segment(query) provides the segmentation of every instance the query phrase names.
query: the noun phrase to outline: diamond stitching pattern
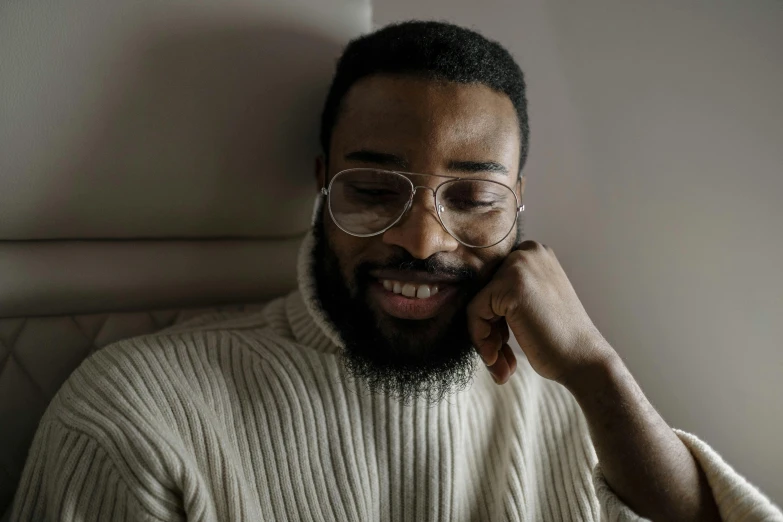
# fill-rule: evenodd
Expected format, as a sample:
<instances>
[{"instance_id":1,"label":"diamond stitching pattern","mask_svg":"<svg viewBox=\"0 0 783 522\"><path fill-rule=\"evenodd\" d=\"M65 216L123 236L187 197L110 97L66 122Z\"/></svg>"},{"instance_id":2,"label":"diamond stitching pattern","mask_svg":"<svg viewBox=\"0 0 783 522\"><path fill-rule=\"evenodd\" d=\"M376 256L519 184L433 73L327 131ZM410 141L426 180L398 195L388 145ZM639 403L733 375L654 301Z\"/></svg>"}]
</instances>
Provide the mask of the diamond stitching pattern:
<instances>
[{"instance_id":1,"label":"diamond stitching pattern","mask_svg":"<svg viewBox=\"0 0 783 522\"><path fill-rule=\"evenodd\" d=\"M68 318L73 322L79 332L83 335L85 340L88 344L84 353L85 358L95 350L95 338L89 335L84 330L82 326L76 319L76 317L72 316Z\"/></svg>"}]
</instances>

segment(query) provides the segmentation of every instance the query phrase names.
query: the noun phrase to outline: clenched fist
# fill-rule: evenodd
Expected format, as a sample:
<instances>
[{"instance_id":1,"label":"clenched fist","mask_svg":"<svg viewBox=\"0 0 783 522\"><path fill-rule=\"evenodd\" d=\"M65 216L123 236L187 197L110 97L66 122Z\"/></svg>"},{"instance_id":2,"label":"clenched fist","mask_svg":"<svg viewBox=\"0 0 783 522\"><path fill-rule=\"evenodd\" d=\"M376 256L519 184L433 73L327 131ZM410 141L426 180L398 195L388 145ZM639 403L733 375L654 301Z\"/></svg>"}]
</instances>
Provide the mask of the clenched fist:
<instances>
[{"instance_id":1,"label":"clenched fist","mask_svg":"<svg viewBox=\"0 0 783 522\"><path fill-rule=\"evenodd\" d=\"M475 297L468 306L467 313L471 340L496 381L501 384L507 381L516 368L516 359L508 343L510 329L535 371L545 378L565 384L583 368L609 361L616 354L591 321L554 253L550 248L533 241L526 241L509 254L490 281Z\"/></svg>"}]
</instances>

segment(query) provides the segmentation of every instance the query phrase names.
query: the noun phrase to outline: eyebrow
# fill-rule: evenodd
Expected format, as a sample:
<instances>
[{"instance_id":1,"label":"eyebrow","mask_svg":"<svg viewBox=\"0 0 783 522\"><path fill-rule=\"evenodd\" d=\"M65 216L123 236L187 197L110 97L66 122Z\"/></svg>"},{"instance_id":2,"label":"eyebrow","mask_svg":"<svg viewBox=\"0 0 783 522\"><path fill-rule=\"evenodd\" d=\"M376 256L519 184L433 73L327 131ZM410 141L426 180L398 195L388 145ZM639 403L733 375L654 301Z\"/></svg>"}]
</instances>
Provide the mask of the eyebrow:
<instances>
[{"instance_id":1,"label":"eyebrow","mask_svg":"<svg viewBox=\"0 0 783 522\"><path fill-rule=\"evenodd\" d=\"M366 149L360 149L346 154L344 159L385 166L389 166L405 170L409 169L409 162L403 157L393 154ZM484 172L492 174L496 174L505 176L508 175L508 169L503 165L497 162L491 161L450 161L447 168L451 171L470 173L480 173Z\"/></svg>"},{"instance_id":2,"label":"eyebrow","mask_svg":"<svg viewBox=\"0 0 783 522\"><path fill-rule=\"evenodd\" d=\"M402 157L392 154L364 149L353 151L345 155L345 159L386 166L390 166L402 169L408 169L409 165L408 161Z\"/></svg>"},{"instance_id":3,"label":"eyebrow","mask_svg":"<svg viewBox=\"0 0 783 522\"><path fill-rule=\"evenodd\" d=\"M508 169L500 163L492 161L481 162L473 161L451 161L448 166L449 170L453 170L462 172L475 173L486 172L495 174L508 175Z\"/></svg>"}]
</instances>

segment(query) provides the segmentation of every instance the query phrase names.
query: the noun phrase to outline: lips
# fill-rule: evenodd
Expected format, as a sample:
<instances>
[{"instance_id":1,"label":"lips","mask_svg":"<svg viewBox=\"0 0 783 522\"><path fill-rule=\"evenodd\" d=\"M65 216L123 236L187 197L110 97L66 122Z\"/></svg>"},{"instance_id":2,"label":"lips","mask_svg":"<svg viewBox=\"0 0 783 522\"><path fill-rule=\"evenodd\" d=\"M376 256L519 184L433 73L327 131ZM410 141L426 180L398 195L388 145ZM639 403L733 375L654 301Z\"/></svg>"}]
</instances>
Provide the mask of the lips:
<instances>
[{"instance_id":1,"label":"lips","mask_svg":"<svg viewBox=\"0 0 783 522\"><path fill-rule=\"evenodd\" d=\"M429 319L438 315L453 301L457 293L458 287L450 283L422 283L411 281L384 279L378 279L369 286L369 297L384 312L399 319L418 320Z\"/></svg>"},{"instance_id":2,"label":"lips","mask_svg":"<svg viewBox=\"0 0 783 522\"><path fill-rule=\"evenodd\" d=\"M435 274L424 271L402 270L388 270L376 270L370 271L369 275L380 280L387 280L404 282L408 282L416 284L457 284L465 280L452 275L444 274Z\"/></svg>"}]
</instances>

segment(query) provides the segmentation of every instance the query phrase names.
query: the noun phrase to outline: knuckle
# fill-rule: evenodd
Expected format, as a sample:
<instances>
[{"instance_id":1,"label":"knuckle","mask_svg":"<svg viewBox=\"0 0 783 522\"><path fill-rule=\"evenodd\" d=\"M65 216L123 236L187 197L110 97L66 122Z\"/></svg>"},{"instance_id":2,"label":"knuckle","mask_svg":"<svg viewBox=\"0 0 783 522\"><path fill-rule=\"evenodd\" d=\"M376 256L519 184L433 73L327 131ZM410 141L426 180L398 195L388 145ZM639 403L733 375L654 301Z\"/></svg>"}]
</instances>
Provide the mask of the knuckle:
<instances>
[{"instance_id":1,"label":"knuckle","mask_svg":"<svg viewBox=\"0 0 783 522\"><path fill-rule=\"evenodd\" d=\"M528 261L525 256L517 256L516 262L512 263L510 268L511 276L516 280L521 280L523 279L527 269L526 264L527 266Z\"/></svg>"},{"instance_id":2,"label":"knuckle","mask_svg":"<svg viewBox=\"0 0 783 522\"><path fill-rule=\"evenodd\" d=\"M518 245L517 251L534 251L540 248L541 244L534 240L526 240Z\"/></svg>"},{"instance_id":3,"label":"knuckle","mask_svg":"<svg viewBox=\"0 0 783 522\"><path fill-rule=\"evenodd\" d=\"M536 241L530 240L523 243L512 252L512 254L517 256L517 258L525 261L529 260L530 256L534 257L540 255L545 252L552 252L552 248L547 245Z\"/></svg>"}]
</instances>

